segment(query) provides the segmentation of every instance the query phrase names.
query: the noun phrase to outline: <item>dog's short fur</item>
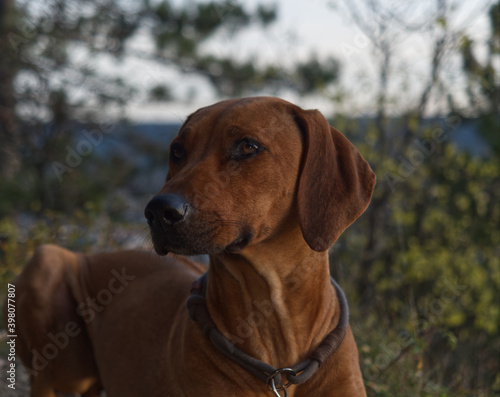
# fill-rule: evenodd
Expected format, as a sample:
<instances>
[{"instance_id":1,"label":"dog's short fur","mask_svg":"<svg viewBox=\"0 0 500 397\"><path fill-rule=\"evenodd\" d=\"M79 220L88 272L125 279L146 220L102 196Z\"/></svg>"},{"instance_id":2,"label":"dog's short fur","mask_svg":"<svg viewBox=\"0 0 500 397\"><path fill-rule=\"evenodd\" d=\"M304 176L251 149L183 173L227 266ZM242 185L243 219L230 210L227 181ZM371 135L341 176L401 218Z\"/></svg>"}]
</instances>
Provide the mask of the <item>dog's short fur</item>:
<instances>
[{"instance_id":1,"label":"dog's short fur","mask_svg":"<svg viewBox=\"0 0 500 397\"><path fill-rule=\"evenodd\" d=\"M210 254L206 291L208 308L216 327L245 352L278 368L291 366L305 359L337 324L339 316L337 296L329 280L328 249L338 237L368 206L376 178L369 166L352 144L317 111L307 111L278 98L258 97L223 101L193 113L182 126L170 149L170 168L164 186L145 209L156 253L138 250L90 255L76 254L59 247L48 245L40 247L16 281L18 353L31 375L33 397L55 396L54 390L83 393L88 397L98 395L101 384L109 397L165 396L271 396L267 386L216 350L197 325L188 319L185 303L191 283L207 269L181 255ZM349 328L347 336L337 352L306 383L288 388L289 396L324 396L357 397L365 395L354 339Z\"/></svg>"}]
</instances>

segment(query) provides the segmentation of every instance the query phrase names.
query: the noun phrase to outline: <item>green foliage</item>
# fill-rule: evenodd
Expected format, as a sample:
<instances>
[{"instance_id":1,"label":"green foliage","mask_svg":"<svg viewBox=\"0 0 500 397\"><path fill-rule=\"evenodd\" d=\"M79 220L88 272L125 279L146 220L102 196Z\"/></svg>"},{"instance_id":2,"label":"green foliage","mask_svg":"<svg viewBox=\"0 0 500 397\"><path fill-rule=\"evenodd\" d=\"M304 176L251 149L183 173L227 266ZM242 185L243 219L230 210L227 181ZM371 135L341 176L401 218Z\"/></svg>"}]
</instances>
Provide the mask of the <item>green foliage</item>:
<instances>
[{"instance_id":1,"label":"green foliage","mask_svg":"<svg viewBox=\"0 0 500 397\"><path fill-rule=\"evenodd\" d=\"M270 5L259 5L257 9L257 13L259 18L264 26L266 26L276 20L277 16L277 10L275 6L274 5L268 6Z\"/></svg>"},{"instance_id":2,"label":"green foliage","mask_svg":"<svg viewBox=\"0 0 500 397\"><path fill-rule=\"evenodd\" d=\"M339 74L339 63L333 59L329 59L326 61L319 61L316 57L312 57L311 59L298 65L296 70L299 90L305 93L309 93L324 90L327 85L336 80Z\"/></svg>"},{"instance_id":3,"label":"green foliage","mask_svg":"<svg viewBox=\"0 0 500 397\"><path fill-rule=\"evenodd\" d=\"M500 3L494 3L489 10L490 25L492 29L491 46L491 52L496 54L500 53Z\"/></svg>"},{"instance_id":4,"label":"green foliage","mask_svg":"<svg viewBox=\"0 0 500 397\"><path fill-rule=\"evenodd\" d=\"M123 222L118 222L109 212L109 208L114 204L111 199L104 203L99 204L89 201L80 208L76 207L65 213L57 212L50 210L43 210L37 216L27 215L21 218L14 216L7 216L0 218L0 293L2 297L7 284L21 271L23 266L33 254L35 248L41 244L51 243L58 244L74 251L95 252L113 249L119 249L131 241L136 241L145 246L149 246L148 236L142 223L138 224ZM126 205L122 204L121 213Z\"/></svg>"},{"instance_id":5,"label":"green foliage","mask_svg":"<svg viewBox=\"0 0 500 397\"><path fill-rule=\"evenodd\" d=\"M498 156L500 156L500 116L497 112L492 114L487 114L481 115L479 120L480 124L479 128L479 132L484 139L490 144L492 149L496 154Z\"/></svg>"},{"instance_id":6,"label":"green foliage","mask_svg":"<svg viewBox=\"0 0 500 397\"><path fill-rule=\"evenodd\" d=\"M374 150L371 142L379 131L372 127L365 140L356 144L377 172L378 180L373 201L366 214L342 237L333 253L334 272L348 272L343 283L349 285L354 324L363 318L357 335L361 342L361 354L365 377L374 396L468 395L488 396L487 390L494 386L496 373L500 370L498 359L500 351L500 258L500 158L477 158L457 150L449 140L431 143L432 129L421 128L421 138L415 140L404 153L386 159ZM453 130L448 126L443 137L450 137ZM484 362L489 362L492 370L484 371ZM458 375L468 372L468 378Z\"/></svg>"},{"instance_id":7,"label":"green foliage","mask_svg":"<svg viewBox=\"0 0 500 397\"><path fill-rule=\"evenodd\" d=\"M450 93L451 115L435 126L426 124L419 112L410 112L388 122L382 105L378 117L364 122L362 126L348 117L339 117L333 124L350 136L377 174L378 181L371 204L367 211L338 241L332 253L332 269L346 287L351 302L354 331L360 347L361 363L369 394L375 396L491 396L500 393L500 204L500 154L498 150L499 106L498 66L493 63L494 55L498 50L498 7L497 3L490 8L492 37L487 46L489 53L485 62L480 62L475 54L476 46L469 38L463 36L460 49L467 84L468 108L456 109L453 105L454 93ZM482 157L475 157L457 149L453 143L455 130L473 115L478 134L484 138L491 151ZM442 20L440 24L445 28L448 21Z\"/></svg>"},{"instance_id":8,"label":"green foliage","mask_svg":"<svg viewBox=\"0 0 500 397\"><path fill-rule=\"evenodd\" d=\"M500 157L500 135L498 132L500 129L500 85L498 81L498 61L495 65L495 61L500 53L500 29L499 25L500 15L500 4L497 3L492 5L489 11L489 15L491 30L491 36L487 46L488 52L486 62L481 63L478 59L475 53L475 47L473 41L467 36L462 36L460 51L462 59L462 67L467 77L468 88L467 91L470 108L475 111L480 120L481 124L479 130L482 136L491 146L496 155ZM461 112L467 114L467 110Z\"/></svg>"},{"instance_id":9,"label":"green foliage","mask_svg":"<svg viewBox=\"0 0 500 397\"><path fill-rule=\"evenodd\" d=\"M45 161L45 155L40 161L26 153L27 158L31 159L32 163L24 164L18 172L15 179L8 179L0 180L0 217L26 212L31 213L40 213L46 210L52 210L58 212L70 212L77 208L85 208L90 201L93 207L101 207L105 201L116 189L124 184L134 173L133 166L125 162L118 154L112 155L105 159L91 154L87 156L80 156L78 164L72 168L67 166L68 147L73 150L77 149L78 142L62 147L53 148L53 162ZM32 155L37 156L40 150L36 150ZM60 170L56 167L67 167Z\"/></svg>"},{"instance_id":10,"label":"green foliage","mask_svg":"<svg viewBox=\"0 0 500 397\"><path fill-rule=\"evenodd\" d=\"M152 101L162 101L170 99L172 96L170 90L165 86L161 85L157 85L150 90L150 97Z\"/></svg>"}]
</instances>

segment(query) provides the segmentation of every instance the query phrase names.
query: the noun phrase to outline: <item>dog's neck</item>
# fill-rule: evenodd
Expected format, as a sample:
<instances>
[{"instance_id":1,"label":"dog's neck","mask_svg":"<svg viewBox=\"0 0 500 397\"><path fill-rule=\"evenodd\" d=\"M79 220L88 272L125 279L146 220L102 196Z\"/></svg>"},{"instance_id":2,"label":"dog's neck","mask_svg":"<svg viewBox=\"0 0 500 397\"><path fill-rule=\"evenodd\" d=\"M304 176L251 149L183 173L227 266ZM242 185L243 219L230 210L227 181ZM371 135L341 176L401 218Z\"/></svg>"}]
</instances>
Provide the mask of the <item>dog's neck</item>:
<instances>
[{"instance_id":1,"label":"dog's neck","mask_svg":"<svg viewBox=\"0 0 500 397\"><path fill-rule=\"evenodd\" d=\"M211 256L207 285L207 302L210 313L217 328L231 341L243 351L278 368L290 366L306 358L331 330L336 326L340 314L336 295L329 278L327 252L319 253L303 246L286 246L288 241L298 241L284 237L279 243L284 249L276 251L276 241L269 243L264 242L252 247L248 247L238 254L220 254ZM276 263L287 264L277 268Z\"/></svg>"}]
</instances>

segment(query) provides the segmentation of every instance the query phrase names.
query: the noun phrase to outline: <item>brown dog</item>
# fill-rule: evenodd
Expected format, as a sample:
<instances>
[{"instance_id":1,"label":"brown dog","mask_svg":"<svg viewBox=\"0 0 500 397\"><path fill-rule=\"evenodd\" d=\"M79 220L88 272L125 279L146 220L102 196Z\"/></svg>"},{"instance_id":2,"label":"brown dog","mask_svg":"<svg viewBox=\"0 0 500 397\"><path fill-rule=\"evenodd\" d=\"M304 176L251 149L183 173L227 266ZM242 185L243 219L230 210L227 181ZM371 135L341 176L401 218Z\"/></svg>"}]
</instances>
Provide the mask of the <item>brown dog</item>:
<instances>
[{"instance_id":1,"label":"brown dog","mask_svg":"<svg viewBox=\"0 0 500 397\"><path fill-rule=\"evenodd\" d=\"M270 396L274 395L359 397L365 394L358 362L358 352L349 327L341 345L334 348L328 336L343 320L341 297L330 282L327 250L344 230L365 210L371 198L375 177L369 166L350 142L339 132L332 128L318 111L306 111L281 99L260 97L224 101L197 111L186 120L170 148L170 169L163 187L145 209L155 250L164 257L146 251L125 251L85 256L54 246L41 247L16 282L18 353L32 375L32 396L54 396L54 390L98 395L101 381L108 397L163 396ZM238 352L278 369L290 367L300 362L312 363L326 342L328 355L338 348L332 357L319 361L308 380L283 388L294 376L288 369L262 379L232 357ZM180 255L210 254L210 262L206 281L195 283L196 300L206 302L205 323L198 318L199 324L189 319L185 303L192 283L207 269ZM219 333L228 349L215 347Z\"/></svg>"}]
</instances>

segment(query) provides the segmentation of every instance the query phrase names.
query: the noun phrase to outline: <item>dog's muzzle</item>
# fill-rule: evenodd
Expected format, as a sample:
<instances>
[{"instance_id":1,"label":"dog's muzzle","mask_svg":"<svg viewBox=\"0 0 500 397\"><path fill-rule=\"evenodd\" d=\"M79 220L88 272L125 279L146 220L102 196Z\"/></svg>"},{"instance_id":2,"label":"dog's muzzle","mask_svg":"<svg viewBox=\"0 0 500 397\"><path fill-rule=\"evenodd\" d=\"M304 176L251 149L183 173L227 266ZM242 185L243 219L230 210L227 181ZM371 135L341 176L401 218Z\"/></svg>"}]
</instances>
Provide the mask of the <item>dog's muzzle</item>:
<instances>
[{"instance_id":1,"label":"dog's muzzle","mask_svg":"<svg viewBox=\"0 0 500 397\"><path fill-rule=\"evenodd\" d=\"M190 211L190 205L184 197L176 194L165 194L158 195L151 199L147 205L144 213L150 228L153 243L156 252L160 255L165 255L169 250L164 246L168 245L171 246L176 235L175 230L182 226Z\"/></svg>"}]
</instances>

